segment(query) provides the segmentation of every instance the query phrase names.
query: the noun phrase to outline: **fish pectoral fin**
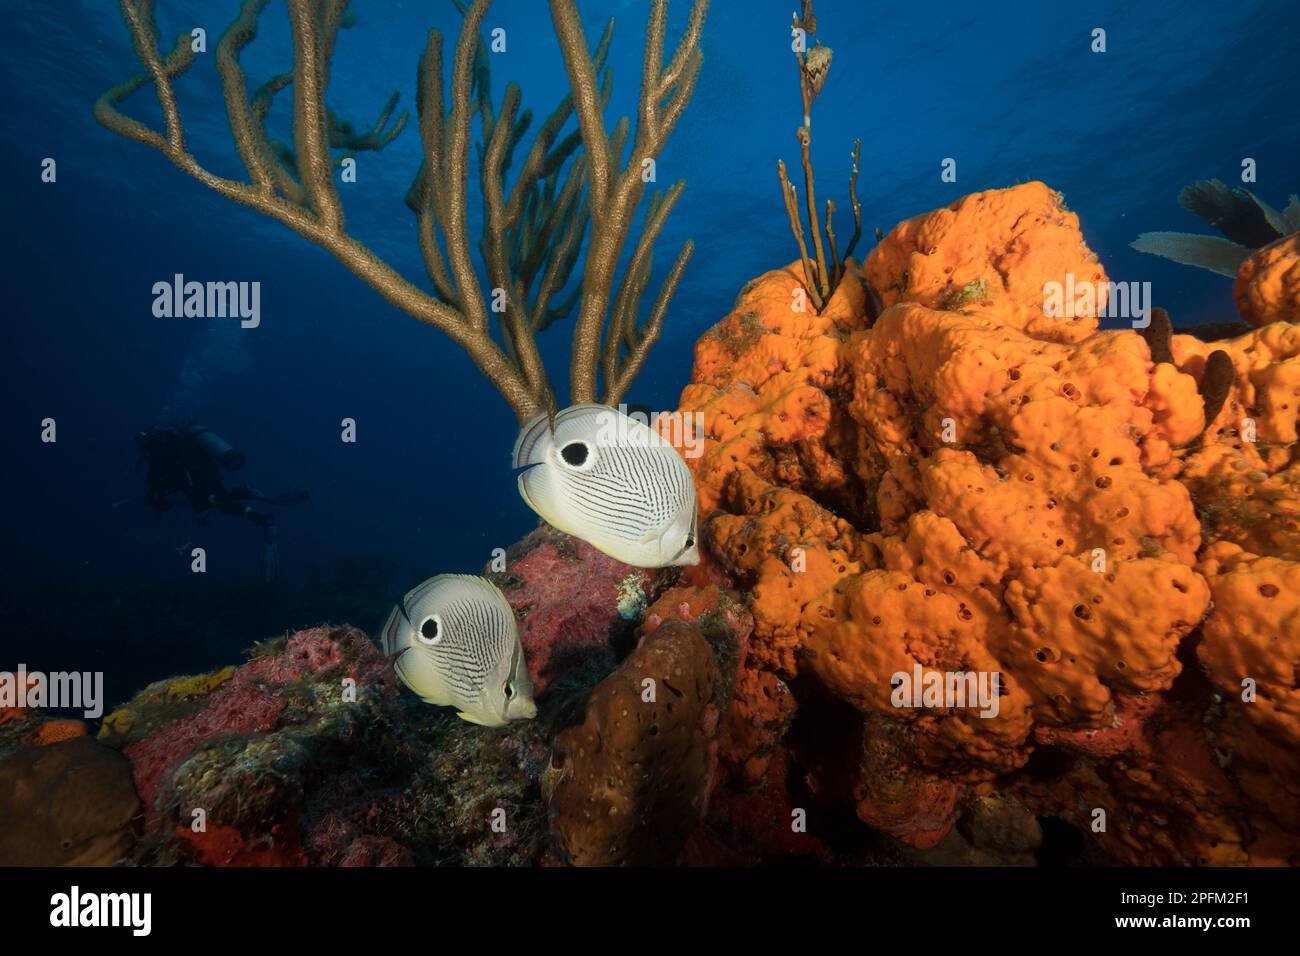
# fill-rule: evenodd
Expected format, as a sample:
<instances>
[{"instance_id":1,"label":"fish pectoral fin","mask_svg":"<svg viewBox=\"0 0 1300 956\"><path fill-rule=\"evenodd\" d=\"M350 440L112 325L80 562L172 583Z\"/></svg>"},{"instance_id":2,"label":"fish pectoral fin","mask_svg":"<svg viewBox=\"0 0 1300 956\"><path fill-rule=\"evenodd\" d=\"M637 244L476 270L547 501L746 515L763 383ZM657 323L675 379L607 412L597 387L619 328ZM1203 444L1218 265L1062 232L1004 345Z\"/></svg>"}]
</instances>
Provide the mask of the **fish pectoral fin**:
<instances>
[{"instance_id":1,"label":"fish pectoral fin","mask_svg":"<svg viewBox=\"0 0 1300 956\"><path fill-rule=\"evenodd\" d=\"M524 479L524 475L522 472L517 479L517 486L520 495L530 509L531 509L540 516L542 514L537 505L533 500L528 491L527 484ZM530 468L534 466L527 466Z\"/></svg>"},{"instance_id":2,"label":"fish pectoral fin","mask_svg":"<svg viewBox=\"0 0 1300 956\"><path fill-rule=\"evenodd\" d=\"M483 726L487 726L483 721L463 711L458 711L457 716L466 721Z\"/></svg>"}]
</instances>

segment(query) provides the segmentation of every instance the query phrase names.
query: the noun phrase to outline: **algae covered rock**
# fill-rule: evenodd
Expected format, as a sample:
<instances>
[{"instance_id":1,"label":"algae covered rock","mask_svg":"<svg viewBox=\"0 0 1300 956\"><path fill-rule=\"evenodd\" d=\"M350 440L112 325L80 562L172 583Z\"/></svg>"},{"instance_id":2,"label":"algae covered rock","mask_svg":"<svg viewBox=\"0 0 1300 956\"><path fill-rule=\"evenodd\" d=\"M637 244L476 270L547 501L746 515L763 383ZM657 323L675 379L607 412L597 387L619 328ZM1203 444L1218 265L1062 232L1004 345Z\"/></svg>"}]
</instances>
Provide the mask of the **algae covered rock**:
<instances>
[{"instance_id":1,"label":"algae covered rock","mask_svg":"<svg viewBox=\"0 0 1300 956\"><path fill-rule=\"evenodd\" d=\"M496 729L475 726L400 689L391 666L365 632L349 626L311 628L255 646L244 665L156 682L104 718L99 742L122 752L144 805L145 835L130 857L135 862L217 865L521 865L543 862L550 848L542 783L555 737L581 717L591 689L615 668L636 640L641 603L658 595L673 579L674 571L639 572L549 528L540 528L508 551L506 573L489 573L514 605L530 669L541 681L539 718Z\"/></svg>"},{"instance_id":2,"label":"algae covered rock","mask_svg":"<svg viewBox=\"0 0 1300 956\"><path fill-rule=\"evenodd\" d=\"M383 728L395 709L396 683L390 667L363 631L348 627L320 627L254 648L252 659L241 667L153 684L105 719L100 739L123 749L145 807L147 839L142 851L146 860L193 859L206 864L307 863L298 822L308 796L327 776L350 765L383 737Z\"/></svg>"}]
</instances>

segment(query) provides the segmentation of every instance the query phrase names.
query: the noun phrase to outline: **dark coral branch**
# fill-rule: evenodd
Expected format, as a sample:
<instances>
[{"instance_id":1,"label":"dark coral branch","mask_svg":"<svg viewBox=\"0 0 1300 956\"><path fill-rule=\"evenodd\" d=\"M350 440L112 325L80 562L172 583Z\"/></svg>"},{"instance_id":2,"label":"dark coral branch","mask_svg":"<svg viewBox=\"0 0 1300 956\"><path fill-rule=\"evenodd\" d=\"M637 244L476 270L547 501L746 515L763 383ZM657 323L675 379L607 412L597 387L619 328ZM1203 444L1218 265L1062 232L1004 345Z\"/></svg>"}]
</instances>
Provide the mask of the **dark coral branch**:
<instances>
[{"instance_id":1,"label":"dark coral branch","mask_svg":"<svg viewBox=\"0 0 1300 956\"><path fill-rule=\"evenodd\" d=\"M813 303L815 309L820 310L824 304L819 291L820 285L815 274L815 268L809 258L802 227L802 220L798 208L796 190L790 180L783 160L778 160L778 174L788 218L799 249L804 275L804 287Z\"/></svg>"},{"instance_id":2,"label":"dark coral branch","mask_svg":"<svg viewBox=\"0 0 1300 956\"><path fill-rule=\"evenodd\" d=\"M246 80L238 58L241 52L256 36L259 17L268 0L245 0L239 15L218 41L216 55L229 121L238 152L254 183L272 194L277 183L272 171L276 160L267 147L264 124L265 110L269 105L273 92L267 94L260 114L248 95Z\"/></svg>"},{"instance_id":3,"label":"dark coral branch","mask_svg":"<svg viewBox=\"0 0 1300 956\"><path fill-rule=\"evenodd\" d=\"M345 150L345 156L364 151L381 151L401 133L409 118L409 114L404 111L390 128L388 123L399 99L399 93L394 92L384 107L372 128L359 134L350 123L335 116L331 110L328 114L329 122L329 141L330 147Z\"/></svg>"},{"instance_id":4,"label":"dark coral branch","mask_svg":"<svg viewBox=\"0 0 1300 956\"><path fill-rule=\"evenodd\" d=\"M617 309L608 309L616 265L643 191L642 162L656 156L691 95L701 62L698 47L708 0L696 0L688 26L667 68L661 68L666 0L656 0L651 12L641 115L627 166L620 165L631 129L625 119L607 136L602 118L610 93L612 19L590 53L572 0L553 0L553 14L573 89L541 125L511 185L512 161L533 123L517 85L510 85L498 110L492 98L489 59L480 32L490 0L459 3L464 19L452 62L450 90L443 89L442 35L433 29L418 63L416 109L424 156L405 199L416 216L420 249L434 294L421 291L347 233L333 170L357 152L383 150L403 131L409 115L396 116L397 93L386 102L372 126L358 129L328 108L325 101L336 34L353 23L347 0L287 0L294 51L293 69L271 77L251 94L239 56L254 39L268 0L246 0L218 43L216 60L230 127L249 181L228 180L208 172L187 150L173 83L195 61L188 34L181 36L170 54L160 55L152 0L119 0L143 73L107 91L94 106L98 121L117 134L160 150L178 168L231 200L255 208L329 251L390 303L444 332L468 352L522 420L556 404L534 337L582 303L575 339L574 400L594 398L602 328L607 323L613 358L605 374L607 394L622 394L659 334L666 309L692 247L683 248L643 328L636 328L637 304L648 280L653 243L681 185L656 202L619 289ZM473 116L479 117L483 140L478 146L486 229L479 245L496 301L504 294L505 310L491 311L476 273L467 230L469 149ZM124 100L151 82L161 107L165 127L161 133L119 111ZM269 139L266 120L276 95L292 86L292 145ZM581 286L558 302L576 267L589 227L593 232ZM495 313L504 348L494 340L490 322ZM564 126L576 113L578 129L562 137Z\"/></svg>"},{"instance_id":5,"label":"dark coral branch","mask_svg":"<svg viewBox=\"0 0 1300 956\"><path fill-rule=\"evenodd\" d=\"M1235 368L1229 354L1222 350L1215 350L1207 357L1206 364L1200 387L1204 405L1204 419L1207 430L1217 418L1231 390L1235 380Z\"/></svg>"},{"instance_id":6,"label":"dark coral branch","mask_svg":"<svg viewBox=\"0 0 1300 956\"><path fill-rule=\"evenodd\" d=\"M1173 363L1172 342L1173 329L1168 313L1164 308L1152 308L1149 324L1139 332L1148 345L1154 363Z\"/></svg>"},{"instance_id":7,"label":"dark coral branch","mask_svg":"<svg viewBox=\"0 0 1300 956\"><path fill-rule=\"evenodd\" d=\"M309 206L325 228L333 231L343 228L342 207L333 183L324 95L324 90L328 83L328 62L322 57L322 32L327 29L322 8L310 0L288 0L294 45L293 95L294 103L293 139L301 180L306 191Z\"/></svg>"},{"instance_id":8,"label":"dark coral branch","mask_svg":"<svg viewBox=\"0 0 1300 956\"><path fill-rule=\"evenodd\" d=\"M441 220L449 267L456 283L463 312L471 327L481 334L488 335L488 312L470 255L468 225L468 159L472 105L475 54L479 41L479 29L491 0L477 0L466 13L456 48L452 70L451 111L444 123L446 140L441 171L443 175L444 216Z\"/></svg>"},{"instance_id":9,"label":"dark coral branch","mask_svg":"<svg viewBox=\"0 0 1300 956\"><path fill-rule=\"evenodd\" d=\"M577 403L597 400L599 371L605 370L605 399L625 392L627 376L612 366L602 346L613 341L615 360L627 334L620 324L636 309L625 305L621 317L610 299L618 263L645 187L644 169L657 157L694 90L702 60L699 45L709 0L695 0L686 28L666 69L662 68L667 0L654 0L649 18L636 127L629 156L624 166L621 158L631 127L625 117L609 136L603 117L604 99L596 85L597 66L590 52L574 0L551 0L552 16L564 56L588 164L591 234L584 266L581 301L575 325L570 378L571 399ZM651 317L626 360L625 370L644 361L644 352L659 334L650 328ZM635 289L640 281L635 271L629 285L625 276L625 288ZM683 266L690 255L685 249L677 262Z\"/></svg>"},{"instance_id":10,"label":"dark coral branch","mask_svg":"<svg viewBox=\"0 0 1300 956\"><path fill-rule=\"evenodd\" d=\"M625 344L630 349L635 349L639 340L636 336L636 309L650 278L654 245L673 207L684 189L685 181L678 181L665 192L656 193L652 197L634 253L624 272L612 310L609 328L605 338L604 376L607 390L612 393L619 374L618 363L620 347Z\"/></svg>"},{"instance_id":11,"label":"dark coral branch","mask_svg":"<svg viewBox=\"0 0 1300 956\"><path fill-rule=\"evenodd\" d=\"M647 320L641 330L636 333L635 345L630 349L612 384L608 386L603 400L605 404L616 405L623 400L632 381L640 371L651 347L658 341L667 310L686 267L693 254L693 241L688 239L684 244L662 285Z\"/></svg>"},{"instance_id":12,"label":"dark coral branch","mask_svg":"<svg viewBox=\"0 0 1300 956\"><path fill-rule=\"evenodd\" d=\"M859 173L861 143L861 139L856 139L852 156L852 165L849 184L849 191L854 220L854 231L845 252L844 263L851 259L862 232L862 225L861 206L856 191L856 185Z\"/></svg>"},{"instance_id":13,"label":"dark coral branch","mask_svg":"<svg viewBox=\"0 0 1300 956\"><path fill-rule=\"evenodd\" d=\"M1225 350L1215 350L1208 355L1199 388L1203 401L1204 430L1209 431L1231 392L1236 375L1230 355ZM1139 333L1147 343L1154 363L1174 363L1172 344L1173 329L1171 320L1166 309L1157 307L1151 310L1150 321ZM1199 447L1204 437L1203 433L1193 445Z\"/></svg>"},{"instance_id":14,"label":"dark coral branch","mask_svg":"<svg viewBox=\"0 0 1300 956\"><path fill-rule=\"evenodd\" d=\"M323 6L303 0L290 0L290 18L294 30L295 62L293 74L276 76L249 99L247 112L237 103L231 125L238 153L249 171L249 183L213 175L186 150L181 119L172 82L194 62L188 34L182 35L167 58L159 55L151 0L121 0L122 14L145 72L106 92L95 105L95 117L112 132L160 150L179 169L228 198L277 219L309 241L321 245L395 307L444 332L466 351L522 419L534 413L538 405L523 376L486 332L471 327L460 309L422 292L343 230L342 215L332 180L328 112L324 103L328 56L337 30L347 23L344 0L331 0ZM252 38L251 18L265 6L257 0L246 0L236 21L223 37L216 62L228 100L246 88L237 56ZM276 93L292 84L294 88L294 150L283 149L280 160L265 135L265 116ZM121 113L117 106L151 80L163 110L165 134ZM303 171L303 183L295 182L284 159Z\"/></svg>"},{"instance_id":15,"label":"dark coral branch","mask_svg":"<svg viewBox=\"0 0 1300 956\"><path fill-rule=\"evenodd\" d=\"M783 161L778 161L778 172L790 225L800 249L805 288L816 310L820 310L831 297L841 280L861 234L861 209L856 192L861 141L855 141L849 187L855 229L842 259L839 254L833 227L834 204L828 201L824 226L830 251L829 258L822 237L823 226L818 214L811 149L812 140L811 123L812 106L822 89L831 66L832 52L830 48L817 43L813 48L805 50L796 44L794 54L798 68L804 121L797 131L805 183L805 200L808 228L812 238L813 254L810 260L796 193ZM793 21L793 32L802 31L805 39L815 33L817 27L812 0L804 0Z\"/></svg>"},{"instance_id":16,"label":"dark coral branch","mask_svg":"<svg viewBox=\"0 0 1300 956\"><path fill-rule=\"evenodd\" d=\"M419 242L427 272L442 301L460 309L459 295L448 272L437 234L438 223L447 221L440 176L444 140L443 125L444 100L442 80L442 37L439 31L431 29L426 41L426 47L417 64L417 113L421 139L424 149L423 161L406 196L407 205L416 213Z\"/></svg>"},{"instance_id":17,"label":"dark coral branch","mask_svg":"<svg viewBox=\"0 0 1300 956\"><path fill-rule=\"evenodd\" d=\"M835 207L833 200L826 200L825 229L830 252L831 269L830 282L832 289L839 283L843 269L839 257L836 237L833 228L833 218Z\"/></svg>"}]
</instances>

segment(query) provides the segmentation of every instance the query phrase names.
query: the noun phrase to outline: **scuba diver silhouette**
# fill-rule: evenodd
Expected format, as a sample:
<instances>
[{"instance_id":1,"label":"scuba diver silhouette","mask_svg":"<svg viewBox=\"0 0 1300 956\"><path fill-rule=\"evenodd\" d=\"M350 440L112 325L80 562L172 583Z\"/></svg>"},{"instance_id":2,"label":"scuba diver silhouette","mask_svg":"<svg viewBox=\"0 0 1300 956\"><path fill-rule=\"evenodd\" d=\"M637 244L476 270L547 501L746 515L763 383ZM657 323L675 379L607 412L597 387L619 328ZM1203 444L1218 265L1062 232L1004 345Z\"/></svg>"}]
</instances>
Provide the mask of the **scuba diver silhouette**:
<instances>
[{"instance_id":1,"label":"scuba diver silhouette","mask_svg":"<svg viewBox=\"0 0 1300 956\"><path fill-rule=\"evenodd\" d=\"M143 502L159 517L178 503L171 498L178 493L187 498L202 527L213 509L232 516L248 519L262 529L264 544L263 570L266 581L274 580L278 573L278 554L276 518L271 513L254 509L248 502L277 506L299 503L309 498L307 490L296 490L280 495L265 495L246 485L226 489L220 469L239 470L245 463L244 456L204 425L192 422L175 423L159 422L135 436L140 453L135 470L147 464L147 489Z\"/></svg>"}]
</instances>

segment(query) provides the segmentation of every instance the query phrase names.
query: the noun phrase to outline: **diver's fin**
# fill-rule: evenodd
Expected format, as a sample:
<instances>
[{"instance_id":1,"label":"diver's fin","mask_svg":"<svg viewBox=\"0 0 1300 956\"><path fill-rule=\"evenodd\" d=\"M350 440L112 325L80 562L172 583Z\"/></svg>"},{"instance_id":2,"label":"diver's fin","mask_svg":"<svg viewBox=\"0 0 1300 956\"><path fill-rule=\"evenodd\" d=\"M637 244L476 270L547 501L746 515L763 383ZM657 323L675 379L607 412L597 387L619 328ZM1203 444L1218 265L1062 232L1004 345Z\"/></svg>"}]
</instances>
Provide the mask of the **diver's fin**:
<instances>
[{"instance_id":1,"label":"diver's fin","mask_svg":"<svg viewBox=\"0 0 1300 956\"><path fill-rule=\"evenodd\" d=\"M292 505L306 501L309 497L309 491L305 489L297 489L279 495L263 496L258 496L258 500L262 501L271 505L282 506Z\"/></svg>"},{"instance_id":2,"label":"diver's fin","mask_svg":"<svg viewBox=\"0 0 1300 956\"><path fill-rule=\"evenodd\" d=\"M266 583L274 582L279 577L279 556L278 547L273 539L264 545L263 562L263 576Z\"/></svg>"}]
</instances>

